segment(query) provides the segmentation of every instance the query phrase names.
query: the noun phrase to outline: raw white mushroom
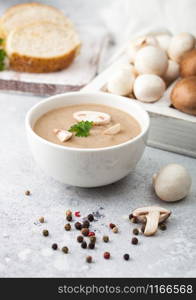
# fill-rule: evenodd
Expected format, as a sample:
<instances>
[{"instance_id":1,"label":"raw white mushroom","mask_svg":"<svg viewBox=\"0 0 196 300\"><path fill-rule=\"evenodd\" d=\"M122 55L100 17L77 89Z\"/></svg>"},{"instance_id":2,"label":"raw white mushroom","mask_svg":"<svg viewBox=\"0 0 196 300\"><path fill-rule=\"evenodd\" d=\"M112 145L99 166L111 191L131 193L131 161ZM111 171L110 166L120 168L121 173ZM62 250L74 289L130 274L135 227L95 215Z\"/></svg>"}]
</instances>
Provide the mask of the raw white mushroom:
<instances>
[{"instance_id":1,"label":"raw white mushroom","mask_svg":"<svg viewBox=\"0 0 196 300\"><path fill-rule=\"evenodd\" d=\"M79 122L84 121L94 122L92 123L95 125L102 125L110 123L111 119L111 116L109 114L101 112L93 111L78 111L74 113L73 114L73 118Z\"/></svg>"},{"instance_id":2,"label":"raw white mushroom","mask_svg":"<svg viewBox=\"0 0 196 300\"><path fill-rule=\"evenodd\" d=\"M171 41L172 36L170 34L166 33L161 33L159 34L158 34L155 36L158 42L159 47L165 51L167 52Z\"/></svg>"},{"instance_id":3,"label":"raw white mushroom","mask_svg":"<svg viewBox=\"0 0 196 300\"><path fill-rule=\"evenodd\" d=\"M187 196L190 190L191 186L191 178L189 174L185 168L181 165L177 164L169 164L162 168L158 173L153 175L153 184L155 191L157 195L160 199L168 202L172 202L180 200Z\"/></svg>"},{"instance_id":4,"label":"raw white mushroom","mask_svg":"<svg viewBox=\"0 0 196 300\"><path fill-rule=\"evenodd\" d=\"M137 99L144 102L153 102L159 100L162 96L165 90L165 84L163 80L158 76L153 74L146 74L142 75L139 75L136 79L134 85L134 92L136 99Z\"/></svg>"},{"instance_id":5,"label":"raw white mushroom","mask_svg":"<svg viewBox=\"0 0 196 300\"><path fill-rule=\"evenodd\" d=\"M188 33L182 33L175 35L171 40L170 45L168 50L168 54L171 59L177 61L175 62L180 62L180 60L184 53L191 50L195 47L195 37L192 35Z\"/></svg>"},{"instance_id":6,"label":"raw white mushroom","mask_svg":"<svg viewBox=\"0 0 196 300\"><path fill-rule=\"evenodd\" d=\"M58 139L62 142L64 142L68 140L72 137L72 133L66 130L62 129L55 129L53 130Z\"/></svg>"},{"instance_id":7,"label":"raw white mushroom","mask_svg":"<svg viewBox=\"0 0 196 300\"><path fill-rule=\"evenodd\" d=\"M121 70L115 73L109 80L107 84L107 89L110 93L119 95L124 96L130 95L133 89L133 84L135 80L135 74L131 72L131 67L129 71L129 69L124 68L124 69Z\"/></svg>"},{"instance_id":8,"label":"raw white mushroom","mask_svg":"<svg viewBox=\"0 0 196 300\"><path fill-rule=\"evenodd\" d=\"M127 48L127 55L129 59L130 63L134 63L136 54L138 51L140 49L148 45L157 46L158 46L158 43L155 37L148 35L146 36L142 36L135 39L131 41L128 47Z\"/></svg>"},{"instance_id":9,"label":"raw white mushroom","mask_svg":"<svg viewBox=\"0 0 196 300\"><path fill-rule=\"evenodd\" d=\"M174 61L170 60L168 60L168 67L166 72L163 77L165 81L169 83L175 80L179 75L180 68L178 63Z\"/></svg>"},{"instance_id":10,"label":"raw white mushroom","mask_svg":"<svg viewBox=\"0 0 196 300\"><path fill-rule=\"evenodd\" d=\"M150 46L146 46L138 51L136 55L135 62L135 67L136 71L140 74L151 74L162 75L166 72L168 65L168 59L166 54L165 51L158 47Z\"/></svg>"}]
</instances>

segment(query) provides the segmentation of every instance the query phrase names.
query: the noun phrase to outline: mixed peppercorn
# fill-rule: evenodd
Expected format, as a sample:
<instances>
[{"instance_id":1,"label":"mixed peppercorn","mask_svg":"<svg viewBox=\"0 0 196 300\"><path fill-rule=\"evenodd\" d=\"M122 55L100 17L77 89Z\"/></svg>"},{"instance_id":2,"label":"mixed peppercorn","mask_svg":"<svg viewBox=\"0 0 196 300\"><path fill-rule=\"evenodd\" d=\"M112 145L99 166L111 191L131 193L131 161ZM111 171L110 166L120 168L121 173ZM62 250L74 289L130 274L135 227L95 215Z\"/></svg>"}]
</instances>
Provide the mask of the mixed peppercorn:
<instances>
[{"instance_id":1,"label":"mixed peppercorn","mask_svg":"<svg viewBox=\"0 0 196 300\"><path fill-rule=\"evenodd\" d=\"M90 223L94 221L94 216L93 214L89 214L86 218L84 218L82 222L78 221L74 223L74 226L76 230L80 230L81 234L77 236L77 242L81 244L81 248L93 250L95 248L96 240L97 239L94 231L90 231L89 229L92 225ZM145 231L145 224L143 224L140 229L136 228L133 228L132 233L135 236L131 238L131 242L133 245L137 245L139 243L137 236ZM67 210L66 213L66 221L71 222L73 219L73 215L71 210ZM118 233L119 231L118 227L114 224L110 222L109 227L113 233ZM129 219L132 223L137 224L137 218L130 214ZM103 258L107 260L110 259L110 252L107 251L103 253ZM110 240L108 235L103 235L102 240L104 243L108 243ZM70 231L72 227L70 223L65 224L63 228L67 231ZM62 252L66 254L70 251L69 250L67 246L63 246L61 249ZM130 260L130 256L127 252L123 255L123 259L126 261ZM167 228L165 223L161 223L163 224L159 224L160 231L161 230L166 230ZM91 255L86 257L86 262L88 263L92 263L93 259ZM45 237L49 236L49 232L46 228L42 232L42 233ZM53 250L58 250L58 247L59 248L57 243L53 243L51 247L52 247ZM74 213L74 216L78 218L81 217L80 212L78 211ZM45 223L45 218L40 216L39 221L41 223ZM85 238L88 239L89 242L86 241Z\"/></svg>"}]
</instances>

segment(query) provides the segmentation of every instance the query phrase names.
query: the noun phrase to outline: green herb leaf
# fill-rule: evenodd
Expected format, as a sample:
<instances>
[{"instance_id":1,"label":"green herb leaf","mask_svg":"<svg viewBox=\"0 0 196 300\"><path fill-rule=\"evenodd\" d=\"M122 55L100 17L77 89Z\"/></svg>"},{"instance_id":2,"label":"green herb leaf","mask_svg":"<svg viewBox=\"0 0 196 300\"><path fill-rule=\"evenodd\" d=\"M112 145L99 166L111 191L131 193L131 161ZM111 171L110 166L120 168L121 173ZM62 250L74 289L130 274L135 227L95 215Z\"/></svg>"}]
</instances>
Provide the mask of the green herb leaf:
<instances>
[{"instance_id":1,"label":"green herb leaf","mask_svg":"<svg viewBox=\"0 0 196 300\"><path fill-rule=\"evenodd\" d=\"M4 49L0 49L0 71L1 71L5 69L5 63L6 53Z\"/></svg>"},{"instance_id":2,"label":"green herb leaf","mask_svg":"<svg viewBox=\"0 0 196 300\"><path fill-rule=\"evenodd\" d=\"M76 132L76 136L81 137L85 137L89 136L90 129L93 127L93 122L86 121L82 121L78 123L73 125L73 127L72 125L68 131L72 132Z\"/></svg>"},{"instance_id":3,"label":"green herb leaf","mask_svg":"<svg viewBox=\"0 0 196 300\"><path fill-rule=\"evenodd\" d=\"M0 38L0 45L2 45L4 41L4 39L2 38Z\"/></svg>"}]
</instances>

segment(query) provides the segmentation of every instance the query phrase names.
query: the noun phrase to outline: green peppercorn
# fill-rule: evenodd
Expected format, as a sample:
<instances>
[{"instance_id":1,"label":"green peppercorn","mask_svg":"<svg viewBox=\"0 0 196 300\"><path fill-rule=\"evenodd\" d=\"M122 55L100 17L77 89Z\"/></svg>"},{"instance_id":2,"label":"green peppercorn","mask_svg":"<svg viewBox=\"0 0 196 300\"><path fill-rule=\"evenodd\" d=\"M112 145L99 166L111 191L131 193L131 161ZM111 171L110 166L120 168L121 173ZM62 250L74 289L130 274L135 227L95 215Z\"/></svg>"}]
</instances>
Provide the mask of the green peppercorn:
<instances>
[{"instance_id":1,"label":"green peppercorn","mask_svg":"<svg viewBox=\"0 0 196 300\"><path fill-rule=\"evenodd\" d=\"M44 217L40 217L39 220L40 223L44 223L45 222Z\"/></svg>"},{"instance_id":2,"label":"green peppercorn","mask_svg":"<svg viewBox=\"0 0 196 300\"><path fill-rule=\"evenodd\" d=\"M81 243L82 243L84 238L82 237L84 236L78 236L77 239L78 242Z\"/></svg>"},{"instance_id":3,"label":"green peppercorn","mask_svg":"<svg viewBox=\"0 0 196 300\"><path fill-rule=\"evenodd\" d=\"M133 243L131 244L137 245L138 243L138 239L135 237L133 237L131 242Z\"/></svg>"},{"instance_id":4,"label":"green peppercorn","mask_svg":"<svg viewBox=\"0 0 196 300\"><path fill-rule=\"evenodd\" d=\"M139 233L139 230L136 228L133 229L133 234L136 235L140 234Z\"/></svg>"},{"instance_id":5,"label":"green peppercorn","mask_svg":"<svg viewBox=\"0 0 196 300\"><path fill-rule=\"evenodd\" d=\"M87 256L86 259L87 264L88 263L92 263L92 257L91 256Z\"/></svg>"},{"instance_id":6,"label":"green peppercorn","mask_svg":"<svg viewBox=\"0 0 196 300\"><path fill-rule=\"evenodd\" d=\"M138 222L136 217L132 217L130 220L131 222L135 224L138 223Z\"/></svg>"},{"instance_id":7,"label":"green peppercorn","mask_svg":"<svg viewBox=\"0 0 196 300\"><path fill-rule=\"evenodd\" d=\"M47 237L49 235L49 231L47 230L43 230L42 232L43 236Z\"/></svg>"},{"instance_id":8,"label":"green peppercorn","mask_svg":"<svg viewBox=\"0 0 196 300\"><path fill-rule=\"evenodd\" d=\"M53 245L52 243L52 248L53 250L57 250L58 248L58 246L55 242Z\"/></svg>"},{"instance_id":9,"label":"green peppercorn","mask_svg":"<svg viewBox=\"0 0 196 300\"><path fill-rule=\"evenodd\" d=\"M124 254L123 258L125 259L123 260L129 260L129 254Z\"/></svg>"},{"instance_id":10,"label":"green peppercorn","mask_svg":"<svg viewBox=\"0 0 196 300\"><path fill-rule=\"evenodd\" d=\"M95 247L95 243L91 243L91 241L88 246L89 249L94 249Z\"/></svg>"},{"instance_id":11,"label":"green peppercorn","mask_svg":"<svg viewBox=\"0 0 196 300\"><path fill-rule=\"evenodd\" d=\"M87 228L82 228L81 232L84 236L88 236L89 233L89 229Z\"/></svg>"},{"instance_id":12,"label":"green peppercorn","mask_svg":"<svg viewBox=\"0 0 196 300\"><path fill-rule=\"evenodd\" d=\"M93 214L89 214L87 217L90 222L91 222L95 219L94 218Z\"/></svg>"},{"instance_id":13,"label":"green peppercorn","mask_svg":"<svg viewBox=\"0 0 196 300\"><path fill-rule=\"evenodd\" d=\"M72 220L72 216L71 215L67 215L66 218L68 222L71 222Z\"/></svg>"},{"instance_id":14,"label":"green peppercorn","mask_svg":"<svg viewBox=\"0 0 196 300\"><path fill-rule=\"evenodd\" d=\"M72 211L71 210L67 210L66 212L66 216L72 216Z\"/></svg>"},{"instance_id":15,"label":"green peppercorn","mask_svg":"<svg viewBox=\"0 0 196 300\"><path fill-rule=\"evenodd\" d=\"M88 248L87 247L87 245L86 241L84 241L81 243L81 247L84 249Z\"/></svg>"},{"instance_id":16,"label":"green peppercorn","mask_svg":"<svg viewBox=\"0 0 196 300\"><path fill-rule=\"evenodd\" d=\"M62 249L62 252L66 254L70 251L69 250L68 247L64 246Z\"/></svg>"},{"instance_id":17,"label":"green peppercorn","mask_svg":"<svg viewBox=\"0 0 196 300\"><path fill-rule=\"evenodd\" d=\"M103 240L106 244L109 240L109 237L107 236L103 236Z\"/></svg>"},{"instance_id":18,"label":"green peppercorn","mask_svg":"<svg viewBox=\"0 0 196 300\"><path fill-rule=\"evenodd\" d=\"M71 230L71 226L68 222L67 224L65 224L64 228L66 231L70 231Z\"/></svg>"},{"instance_id":19,"label":"green peppercorn","mask_svg":"<svg viewBox=\"0 0 196 300\"><path fill-rule=\"evenodd\" d=\"M96 242L96 236L90 236L90 242L95 244Z\"/></svg>"},{"instance_id":20,"label":"green peppercorn","mask_svg":"<svg viewBox=\"0 0 196 300\"><path fill-rule=\"evenodd\" d=\"M167 229L167 228L166 224L162 223L163 224L159 224L160 231L161 229L163 231Z\"/></svg>"},{"instance_id":21,"label":"green peppercorn","mask_svg":"<svg viewBox=\"0 0 196 300\"><path fill-rule=\"evenodd\" d=\"M75 224L75 228L78 230L81 230L82 228L82 224L80 222L76 222Z\"/></svg>"},{"instance_id":22,"label":"green peppercorn","mask_svg":"<svg viewBox=\"0 0 196 300\"><path fill-rule=\"evenodd\" d=\"M90 225L89 220L88 222L87 220L83 222L82 227L83 228L89 228Z\"/></svg>"}]
</instances>

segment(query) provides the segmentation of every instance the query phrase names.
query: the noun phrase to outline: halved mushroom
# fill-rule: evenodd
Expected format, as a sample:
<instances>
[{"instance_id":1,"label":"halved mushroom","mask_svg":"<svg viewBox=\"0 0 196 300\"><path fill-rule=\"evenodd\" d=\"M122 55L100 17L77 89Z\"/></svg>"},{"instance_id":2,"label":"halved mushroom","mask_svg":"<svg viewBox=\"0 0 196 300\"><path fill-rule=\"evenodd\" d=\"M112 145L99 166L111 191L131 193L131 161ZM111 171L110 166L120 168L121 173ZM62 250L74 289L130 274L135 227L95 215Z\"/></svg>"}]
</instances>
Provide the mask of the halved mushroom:
<instances>
[{"instance_id":1,"label":"halved mushroom","mask_svg":"<svg viewBox=\"0 0 196 300\"><path fill-rule=\"evenodd\" d=\"M155 234L158 228L158 224L163 222L164 221L170 216L171 212L171 211L168 210L161 207L155 206L151 206L149 207L145 207L139 208L133 211L133 217L135 217L138 221L142 223L146 223L144 234L146 236L150 236Z\"/></svg>"}]
</instances>

